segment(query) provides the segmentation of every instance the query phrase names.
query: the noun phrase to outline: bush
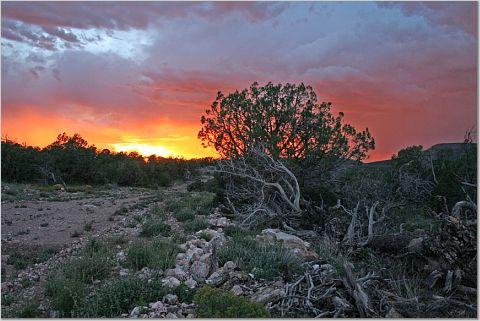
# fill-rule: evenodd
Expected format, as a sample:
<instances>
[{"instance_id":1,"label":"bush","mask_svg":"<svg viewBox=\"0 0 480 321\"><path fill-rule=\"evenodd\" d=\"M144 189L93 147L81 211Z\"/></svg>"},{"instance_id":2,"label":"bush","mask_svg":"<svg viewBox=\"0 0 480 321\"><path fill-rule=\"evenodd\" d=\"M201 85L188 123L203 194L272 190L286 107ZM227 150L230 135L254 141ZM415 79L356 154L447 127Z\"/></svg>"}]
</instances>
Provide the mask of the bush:
<instances>
[{"instance_id":1,"label":"bush","mask_svg":"<svg viewBox=\"0 0 480 321\"><path fill-rule=\"evenodd\" d=\"M96 255L92 257L85 257L77 258L73 259L66 264L63 269L63 272L66 278L73 280L77 280L83 283L91 283L95 280L101 280L109 276L111 272L113 265L113 260L108 257L103 257L99 255Z\"/></svg>"},{"instance_id":2,"label":"bush","mask_svg":"<svg viewBox=\"0 0 480 321\"><path fill-rule=\"evenodd\" d=\"M168 293L168 290L163 287L160 280L156 278L149 282L145 279L141 279L130 276L126 278L115 279L107 283L88 297L82 305L78 305L72 313L74 317L84 318L87 317L118 317L123 313L128 313L130 309L135 306L148 304L150 302L158 300Z\"/></svg>"},{"instance_id":3,"label":"bush","mask_svg":"<svg viewBox=\"0 0 480 321\"><path fill-rule=\"evenodd\" d=\"M46 248L38 252L32 251L20 252L16 251L11 254L6 262L7 264L12 265L17 269L22 269L32 264L36 263L40 263L46 261L50 258L57 253L57 249L53 248Z\"/></svg>"},{"instance_id":4,"label":"bush","mask_svg":"<svg viewBox=\"0 0 480 321\"><path fill-rule=\"evenodd\" d=\"M193 220L189 221L184 224L184 229L187 231L192 232L196 232L206 228L210 225L208 223L205 219L201 218L196 218Z\"/></svg>"},{"instance_id":5,"label":"bush","mask_svg":"<svg viewBox=\"0 0 480 321\"><path fill-rule=\"evenodd\" d=\"M146 242L138 241L131 244L127 249L127 257L126 264L130 267L139 270L145 267L162 269L164 270L174 266L176 256L179 252L179 248L171 242L162 240L157 240L153 242Z\"/></svg>"},{"instance_id":6,"label":"bush","mask_svg":"<svg viewBox=\"0 0 480 321\"><path fill-rule=\"evenodd\" d=\"M189 208L183 208L174 213L174 216L178 221L183 222L190 220L193 220L195 217L195 213Z\"/></svg>"},{"instance_id":7,"label":"bush","mask_svg":"<svg viewBox=\"0 0 480 321\"><path fill-rule=\"evenodd\" d=\"M296 274L302 272L302 260L294 255L287 249L279 245L268 245L258 243L253 237L249 236L240 235L229 241L226 245L219 249L218 255L221 265L228 261L234 261L243 270L252 273L257 277L271 280L280 275L289 280Z\"/></svg>"},{"instance_id":8,"label":"bush","mask_svg":"<svg viewBox=\"0 0 480 321\"><path fill-rule=\"evenodd\" d=\"M172 212L176 213L183 210L191 212L195 214L202 215L209 215L215 206L216 202L216 194L208 192L199 192L197 193L190 193L168 201L167 204L167 209Z\"/></svg>"},{"instance_id":9,"label":"bush","mask_svg":"<svg viewBox=\"0 0 480 321\"><path fill-rule=\"evenodd\" d=\"M147 305L148 303L157 301L167 294L172 293L176 294L181 302L191 303L192 302L195 291L187 288L184 284L174 290L162 287L160 278L153 278L150 282L145 279L141 279L130 276L130 277L112 280L104 285L87 298L82 305L76 307L73 312L73 316L79 318L105 317L109 318L114 317L118 317L123 313L127 313L135 306Z\"/></svg>"},{"instance_id":10,"label":"bush","mask_svg":"<svg viewBox=\"0 0 480 321\"><path fill-rule=\"evenodd\" d=\"M159 220L150 220L146 222L145 222L140 233L140 236L147 237L152 237L160 235L165 236L169 236L171 233L171 226L162 222Z\"/></svg>"},{"instance_id":11,"label":"bush","mask_svg":"<svg viewBox=\"0 0 480 321\"><path fill-rule=\"evenodd\" d=\"M50 298L50 301L53 308L58 311L61 317L72 317L71 313L74 308L83 304L86 291L85 285L80 281L75 279L70 279L58 273L57 275L49 278L45 285L45 295Z\"/></svg>"},{"instance_id":12,"label":"bush","mask_svg":"<svg viewBox=\"0 0 480 321\"><path fill-rule=\"evenodd\" d=\"M266 318L270 317L270 314L261 304L253 302L246 298L242 297L238 297L231 293L226 291L205 286L199 290L195 295L194 300L197 306L196 311L197 317L202 318Z\"/></svg>"}]
</instances>

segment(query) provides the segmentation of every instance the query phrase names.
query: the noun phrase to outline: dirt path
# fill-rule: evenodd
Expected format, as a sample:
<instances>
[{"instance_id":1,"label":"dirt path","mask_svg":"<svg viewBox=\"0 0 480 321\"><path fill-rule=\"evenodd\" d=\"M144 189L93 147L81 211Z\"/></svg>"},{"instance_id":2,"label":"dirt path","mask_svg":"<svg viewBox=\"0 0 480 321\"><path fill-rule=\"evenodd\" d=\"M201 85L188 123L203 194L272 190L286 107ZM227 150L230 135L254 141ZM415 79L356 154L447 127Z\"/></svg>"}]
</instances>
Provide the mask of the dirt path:
<instances>
[{"instance_id":1,"label":"dirt path","mask_svg":"<svg viewBox=\"0 0 480 321\"><path fill-rule=\"evenodd\" d=\"M103 229L119 218L114 213L123 208L127 208L139 203L142 199L151 195L150 191L141 189L120 188L111 191L105 196L91 196L87 195L83 198L71 200L48 201L44 200L22 201L11 201L1 205L2 213L1 218L3 254L8 254L9 249L20 243L37 247L61 246L71 242L78 236Z\"/></svg>"}]
</instances>

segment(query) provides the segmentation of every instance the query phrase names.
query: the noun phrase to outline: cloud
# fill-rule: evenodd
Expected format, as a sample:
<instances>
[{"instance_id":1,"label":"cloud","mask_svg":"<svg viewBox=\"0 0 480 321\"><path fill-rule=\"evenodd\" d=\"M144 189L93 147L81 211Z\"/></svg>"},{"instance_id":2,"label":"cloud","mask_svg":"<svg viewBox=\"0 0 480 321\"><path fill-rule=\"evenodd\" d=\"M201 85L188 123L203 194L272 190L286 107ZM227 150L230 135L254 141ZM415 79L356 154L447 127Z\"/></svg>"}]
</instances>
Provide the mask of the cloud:
<instances>
[{"instance_id":1,"label":"cloud","mask_svg":"<svg viewBox=\"0 0 480 321\"><path fill-rule=\"evenodd\" d=\"M413 144L429 145L443 141L458 141L476 118L477 56L478 39L472 28L477 22L476 10L466 3L338 3L202 2L187 3L126 2L3 2L2 7L2 117L17 124L27 111L31 115L55 115L57 131L62 131L61 120L73 129L78 121L78 128L93 133L95 127L109 139L90 134L104 143L122 138L122 131L139 139L156 139L178 134L179 127L192 146L200 146L195 136L199 128L199 118L215 97L217 91L229 92L246 87L253 82L302 82L313 85L320 99L333 102L335 112L344 111L349 122L360 128L368 127L377 139L377 151L372 154L374 158L389 156L399 148Z\"/></svg>"}]
</instances>

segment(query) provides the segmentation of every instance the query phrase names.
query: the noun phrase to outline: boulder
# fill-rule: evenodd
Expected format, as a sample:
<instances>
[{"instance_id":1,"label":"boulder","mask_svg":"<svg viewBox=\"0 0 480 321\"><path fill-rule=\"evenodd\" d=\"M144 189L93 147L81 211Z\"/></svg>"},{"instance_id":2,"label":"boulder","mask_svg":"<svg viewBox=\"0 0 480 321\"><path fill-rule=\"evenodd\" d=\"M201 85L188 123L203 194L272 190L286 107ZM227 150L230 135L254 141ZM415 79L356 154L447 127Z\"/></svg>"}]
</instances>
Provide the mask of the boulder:
<instances>
[{"instance_id":1,"label":"boulder","mask_svg":"<svg viewBox=\"0 0 480 321\"><path fill-rule=\"evenodd\" d=\"M179 286L181 282L179 280L172 276L165 277L167 278L162 279L162 285L170 288L174 288Z\"/></svg>"},{"instance_id":2,"label":"boulder","mask_svg":"<svg viewBox=\"0 0 480 321\"><path fill-rule=\"evenodd\" d=\"M279 243L290 250L294 254L300 257L307 259L317 259L319 255L310 249L310 244L296 236L284 232L278 229L266 229L261 232L261 234L256 236L257 241L270 244Z\"/></svg>"},{"instance_id":3,"label":"boulder","mask_svg":"<svg viewBox=\"0 0 480 321\"><path fill-rule=\"evenodd\" d=\"M211 274L209 278L205 281L208 285L217 286L226 281L227 277L227 276L223 270L224 269L219 269Z\"/></svg>"},{"instance_id":4,"label":"boulder","mask_svg":"<svg viewBox=\"0 0 480 321\"><path fill-rule=\"evenodd\" d=\"M258 302L264 304L275 301L276 300L284 296L285 296L285 294L284 290L280 288L272 287L269 286L261 289L252 296L252 300L256 302Z\"/></svg>"},{"instance_id":5,"label":"boulder","mask_svg":"<svg viewBox=\"0 0 480 321\"><path fill-rule=\"evenodd\" d=\"M190 268L190 272L196 281L198 281L203 282L209 275L211 271L212 260L211 258L212 254L211 253L207 253L207 254L202 255L198 260L193 262Z\"/></svg>"},{"instance_id":6,"label":"boulder","mask_svg":"<svg viewBox=\"0 0 480 321\"><path fill-rule=\"evenodd\" d=\"M169 269L165 271L165 275L174 277L179 280L184 280L187 278L187 274L184 270L179 267L177 267L173 269Z\"/></svg>"},{"instance_id":7,"label":"boulder","mask_svg":"<svg viewBox=\"0 0 480 321\"><path fill-rule=\"evenodd\" d=\"M240 285L236 285L234 286L233 286L231 290L230 290L233 294L238 296L243 294L243 291Z\"/></svg>"}]
</instances>

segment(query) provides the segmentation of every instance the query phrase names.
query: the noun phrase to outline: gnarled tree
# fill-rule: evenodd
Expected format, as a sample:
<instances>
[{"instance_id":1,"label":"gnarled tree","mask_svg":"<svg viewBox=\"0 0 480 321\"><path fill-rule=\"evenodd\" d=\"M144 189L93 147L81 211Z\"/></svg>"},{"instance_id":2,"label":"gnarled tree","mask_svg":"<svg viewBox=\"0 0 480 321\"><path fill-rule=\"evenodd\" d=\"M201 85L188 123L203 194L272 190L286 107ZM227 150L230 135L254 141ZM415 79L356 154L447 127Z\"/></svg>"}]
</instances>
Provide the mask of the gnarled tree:
<instances>
[{"instance_id":1,"label":"gnarled tree","mask_svg":"<svg viewBox=\"0 0 480 321\"><path fill-rule=\"evenodd\" d=\"M268 83L263 87L254 82L249 88L226 95L219 92L214 102L201 119L202 127L198 135L205 147L213 147L223 158L215 169L227 177L227 197L235 211L241 213L243 218L250 220L255 213L262 213L268 217L285 218L301 212L301 186L293 170L294 164L303 171L308 167L313 166L327 170L346 161L360 161L366 157L368 151L374 148L375 143L368 129L359 132L352 126L343 122L343 112L335 116L331 110L331 103L318 103L316 94L310 86L290 84L285 85ZM250 201L250 207L242 206L243 211L238 211L237 203L244 205Z\"/></svg>"},{"instance_id":2,"label":"gnarled tree","mask_svg":"<svg viewBox=\"0 0 480 321\"><path fill-rule=\"evenodd\" d=\"M288 83L275 85L271 83L261 87L255 82L247 89L236 91L226 96L222 93L218 92L216 99L201 119L202 127L198 135L204 146L211 146L223 157L237 157L242 156L255 145L261 143L265 148L267 153L276 159L282 158L295 159L307 159L362 160L367 156L367 152L375 147L375 143L368 129L359 132L352 126L343 122L343 112L334 117L331 110L331 103L318 103L316 94L311 86L306 86L302 83L298 85Z\"/></svg>"}]
</instances>

